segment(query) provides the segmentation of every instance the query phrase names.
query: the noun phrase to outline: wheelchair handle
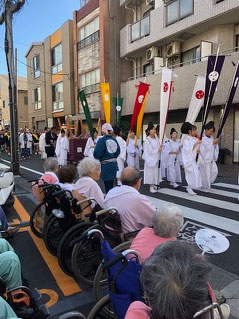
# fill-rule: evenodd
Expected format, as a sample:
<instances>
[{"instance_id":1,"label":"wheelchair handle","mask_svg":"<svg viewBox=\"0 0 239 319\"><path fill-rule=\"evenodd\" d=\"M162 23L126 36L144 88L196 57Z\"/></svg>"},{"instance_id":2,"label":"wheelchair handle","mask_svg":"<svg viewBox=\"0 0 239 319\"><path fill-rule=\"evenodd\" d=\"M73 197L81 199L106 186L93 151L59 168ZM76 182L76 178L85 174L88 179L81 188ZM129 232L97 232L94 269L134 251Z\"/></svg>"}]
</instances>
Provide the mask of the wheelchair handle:
<instances>
[{"instance_id":1,"label":"wheelchair handle","mask_svg":"<svg viewBox=\"0 0 239 319\"><path fill-rule=\"evenodd\" d=\"M127 255L132 254L136 257L137 260L140 264L140 257L137 251L136 251L132 249L128 249L122 252L123 257L124 256L127 257Z\"/></svg>"},{"instance_id":2,"label":"wheelchair handle","mask_svg":"<svg viewBox=\"0 0 239 319\"><path fill-rule=\"evenodd\" d=\"M51 184L45 183L46 184L42 184L38 185L38 188L47 189L52 188L56 186L55 184Z\"/></svg>"},{"instance_id":3,"label":"wheelchair handle","mask_svg":"<svg viewBox=\"0 0 239 319\"><path fill-rule=\"evenodd\" d=\"M88 197L88 198L81 200L76 203L78 206L86 202L92 201L96 201L94 197Z\"/></svg>"},{"instance_id":4,"label":"wheelchair handle","mask_svg":"<svg viewBox=\"0 0 239 319\"><path fill-rule=\"evenodd\" d=\"M61 194L65 193L65 190L61 190L63 189L60 190L55 192L50 195L54 197L55 197Z\"/></svg>"},{"instance_id":5,"label":"wheelchair handle","mask_svg":"<svg viewBox=\"0 0 239 319\"><path fill-rule=\"evenodd\" d=\"M88 231L87 234L89 236L93 234L94 235L95 234L99 234L102 240L103 238L104 240L104 236L102 232L98 229L92 229Z\"/></svg>"},{"instance_id":6,"label":"wheelchair handle","mask_svg":"<svg viewBox=\"0 0 239 319\"><path fill-rule=\"evenodd\" d=\"M96 217L103 215L106 213L110 212L111 211L119 212L118 211L115 207L110 207L105 209L104 209L97 212L96 213Z\"/></svg>"}]
</instances>

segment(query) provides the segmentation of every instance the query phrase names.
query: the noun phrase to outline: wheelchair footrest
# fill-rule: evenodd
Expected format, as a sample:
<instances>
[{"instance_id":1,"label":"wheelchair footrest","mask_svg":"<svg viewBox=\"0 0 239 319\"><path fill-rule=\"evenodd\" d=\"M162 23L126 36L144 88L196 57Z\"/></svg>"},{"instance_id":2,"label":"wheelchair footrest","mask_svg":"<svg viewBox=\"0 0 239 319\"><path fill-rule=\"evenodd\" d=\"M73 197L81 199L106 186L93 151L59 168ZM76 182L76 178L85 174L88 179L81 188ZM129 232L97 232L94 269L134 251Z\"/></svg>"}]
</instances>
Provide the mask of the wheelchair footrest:
<instances>
[{"instance_id":1,"label":"wheelchair footrest","mask_svg":"<svg viewBox=\"0 0 239 319\"><path fill-rule=\"evenodd\" d=\"M39 289L35 288L32 290L32 296L35 301L39 301L41 299L42 295L38 290Z\"/></svg>"},{"instance_id":2,"label":"wheelchair footrest","mask_svg":"<svg viewBox=\"0 0 239 319\"><path fill-rule=\"evenodd\" d=\"M50 315L50 312L48 308L44 305L40 305L38 308L40 312L41 311L46 317Z\"/></svg>"}]
</instances>

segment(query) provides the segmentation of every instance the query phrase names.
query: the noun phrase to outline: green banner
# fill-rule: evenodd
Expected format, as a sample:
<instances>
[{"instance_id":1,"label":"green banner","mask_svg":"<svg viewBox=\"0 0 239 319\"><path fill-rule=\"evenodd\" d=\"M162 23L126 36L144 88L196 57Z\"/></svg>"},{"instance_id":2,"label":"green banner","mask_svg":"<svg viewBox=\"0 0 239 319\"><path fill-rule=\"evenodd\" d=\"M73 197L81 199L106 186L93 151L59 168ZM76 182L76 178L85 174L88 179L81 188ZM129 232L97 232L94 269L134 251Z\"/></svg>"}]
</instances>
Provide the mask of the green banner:
<instances>
[{"instance_id":1,"label":"green banner","mask_svg":"<svg viewBox=\"0 0 239 319\"><path fill-rule=\"evenodd\" d=\"M116 126L119 127L120 127L121 121L121 117L123 102L123 98L118 97L114 97L113 100L114 106L115 104L116 116Z\"/></svg>"},{"instance_id":2,"label":"green banner","mask_svg":"<svg viewBox=\"0 0 239 319\"><path fill-rule=\"evenodd\" d=\"M94 134L93 125L89 108L87 100L85 94L84 90L80 90L78 94L78 99L80 99L84 112L86 119L86 120L92 139L94 138Z\"/></svg>"}]
</instances>

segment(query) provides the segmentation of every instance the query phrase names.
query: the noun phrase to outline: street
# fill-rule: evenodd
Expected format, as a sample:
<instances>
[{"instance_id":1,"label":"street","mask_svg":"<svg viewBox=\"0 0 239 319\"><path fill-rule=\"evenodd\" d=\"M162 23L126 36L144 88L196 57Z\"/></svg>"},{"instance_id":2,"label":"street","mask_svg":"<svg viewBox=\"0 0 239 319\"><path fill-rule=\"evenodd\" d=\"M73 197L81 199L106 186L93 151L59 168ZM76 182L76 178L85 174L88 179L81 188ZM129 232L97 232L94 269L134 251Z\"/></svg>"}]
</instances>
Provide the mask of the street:
<instances>
[{"instance_id":1,"label":"street","mask_svg":"<svg viewBox=\"0 0 239 319\"><path fill-rule=\"evenodd\" d=\"M239 243L239 212L237 176L237 170L232 166L226 173L226 165L219 168L219 175L217 179L209 193L199 191L197 196L188 195L184 186L174 189L169 187L168 183L162 181L160 193L152 194L142 185L141 193L145 194L159 209L167 202L175 203L182 209L185 219L179 238L193 242L196 231L201 228L214 228L226 236L230 243L229 249L222 254L208 256L213 266L210 281L213 289L227 293L229 289L233 299L228 301L231 307L232 317L239 318L237 311L239 299L237 286L239 273L238 261L239 255L238 249ZM62 272L58 265L57 259L47 251L42 240L36 237L31 233L29 225L29 215L36 205L31 194L30 184L26 181L39 177L43 171L43 162L38 155L33 155L32 159L21 161L21 176L15 178L16 187L15 194L15 203L13 208L8 209L6 218L14 224L19 224L22 229L10 241L21 260L23 274L28 280L31 288L37 287L44 295L42 301L50 307L51 314L54 315L71 310L77 309L86 314L94 303L90 288L84 286ZM3 164L10 165L10 158L5 154L1 156Z\"/></svg>"}]
</instances>

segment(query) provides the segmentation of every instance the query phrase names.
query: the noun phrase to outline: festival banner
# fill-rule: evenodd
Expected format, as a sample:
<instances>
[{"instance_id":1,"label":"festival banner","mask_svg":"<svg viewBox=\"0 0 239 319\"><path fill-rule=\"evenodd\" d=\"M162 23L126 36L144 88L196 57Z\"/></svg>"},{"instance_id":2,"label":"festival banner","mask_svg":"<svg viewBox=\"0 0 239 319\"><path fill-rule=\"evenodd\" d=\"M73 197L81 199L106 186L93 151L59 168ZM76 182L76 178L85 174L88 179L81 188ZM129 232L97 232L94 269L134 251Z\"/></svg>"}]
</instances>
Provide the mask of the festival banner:
<instances>
[{"instance_id":1,"label":"festival banner","mask_svg":"<svg viewBox=\"0 0 239 319\"><path fill-rule=\"evenodd\" d=\"M116 126L119 127L120 127L121 121L122 108L123 104L123 98L118 97L114 97L113 100L114 106L115 104L116 116Z\"/></svg>"},{"instance_id":2,"label":"festival banner","mask_svg":"<svg viewBox=\"0 0 239 319\"><path fill-rule=\"evenodd\" d=\"M134 108L131 120L130 129L134 129L137 119L141 109L147 92L148 92L149 88L149 84L148 84L141 82L140 83L138 87L138 91L136 96L135 105L134 103Z\"/></svg>"},{"instance_id":3,"label":"festival banner","mask_svg":"<svg viewBox=\"0 0 239 319\"><path fill-rule=\"evenodd\" d=\"M170 102L171 95L173 82L172 80L172 76L173 74L172 70L167 68L163 68L162 71L161 91L160 102L160 144L162 145L165 133L167 118Z\"/></svg>"},{"instance_id":4,"label":"festival banner","mask_svg":"<svg viewBox=\"0 0 239 319\"><path fill-rule=\"evenodd\" d=\"M139 114L137 119L136 134L137 138L139 138L141 129L142 127L143 118L145 111L145 105L146 105L149 92L147 92L145 96L144 102L143 103Z\"/></svg>"},{"instance_id":5,"label":"festival banner","mask_svg":"<svg viewBox=\"0 0 239 319\"><path fill-rule=\"evenodd\" d=\"M238 85L239 77L239 61L237 64L235 73L233 79L232 84L230 88L228 98L225 105L224 111L220 120L219 127L217 135L217 138L219 138L221 134L223 128L225 124L227 118L229 114L233 101Z\"/></svg>"},{"instance_id":6,"label":"festival banner","mask_svg":"<svg viewBox=\"0 0 239 319\"><path fill-rule=\"evenodd\" d=\"M101 83L100 85L102 97L104 111L105 119L106 123L110 123L111 117L111 105L110 90L110 86L108 82L106 83Z\"/></svg>"},{"instance_id":7,"label":"festival banner","mask_svg":"<svg viewBox=\"0 0 239 319\"><path fill-rule=\"evenodd\" d=\"M80 99L84 112L86 119L86 120L92 139L94 139L94 134L93 125L89 108L87 100L85 94L84 90L81 90L78 94L78 99Z\"/></svg>"}]
</instances>

